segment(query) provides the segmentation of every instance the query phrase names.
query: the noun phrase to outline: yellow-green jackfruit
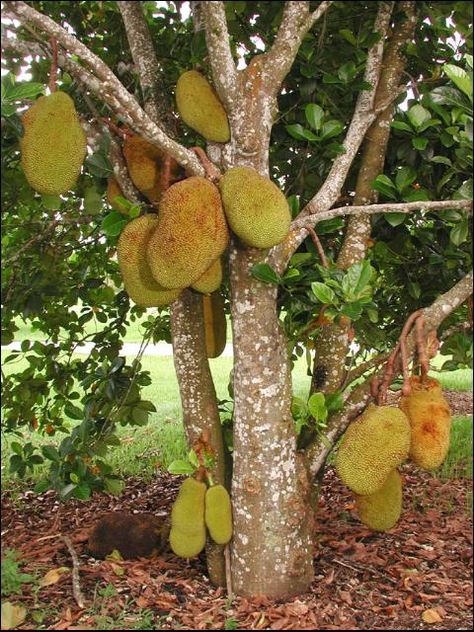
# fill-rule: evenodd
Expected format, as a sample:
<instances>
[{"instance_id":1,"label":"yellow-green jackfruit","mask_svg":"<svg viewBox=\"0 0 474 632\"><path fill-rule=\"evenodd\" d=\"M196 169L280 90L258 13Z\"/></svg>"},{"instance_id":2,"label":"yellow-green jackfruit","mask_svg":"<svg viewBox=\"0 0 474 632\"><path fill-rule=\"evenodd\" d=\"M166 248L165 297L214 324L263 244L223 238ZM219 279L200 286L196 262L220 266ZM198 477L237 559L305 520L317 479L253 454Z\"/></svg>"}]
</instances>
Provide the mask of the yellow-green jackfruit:
<instances>
[{"instance_id":1,"label":"yellow-green jackfruit","mask_svg":"<svg viewBox=\"0 0 474 632\"><path fill-rule=\"evenodd\" d=\"M126 290L132 300L138 305L145 307L160 307L172 303L179 295L182 290L173 290L165 289L156 282L152 275L146 259L146 247L152 233L158 223L157 216L153 214L148 214L134 219L127 224L120 235L117 247L118 262Z\"/></svg>"},{"instance_id":2,"label":"yellow-green jackfruit","mask_svg":"<svg viewBox=\"0 0 474 632\"><path fill-rule=\"evenodd\" d=\"M85 134L82 128L72 99L64 92L58 91L46 96L40 96L23 116L24 134L20 142L21 156L21 163L27 180L31 187L40 193L46 195L58 195L66 192L74 186L80 173L81 167L85 157L87 143Z\"/></svg>"},{"instance_id":3,"label":"yellow-green jackfruit","mask_svg":"<svg viewBox=\"0 0 474 632\"><path fill-rule=\"evenodd\" d=\"M206 539L206 532L204 516L205 506L205 497L207 489L206 484L193 478L187 478L182 484L172 508L171 517L170 546L176 555L187 558L197 555L204 548Z\"/></svg>"},{"instance_id":4,"label":"yellow-green jackfruit","mask_svg":"<svg viewBox=\"0 0 474 632\"><path fill-rule=\"evenodd\" d=\"M411 394L407 396L401 396L400 407L408 417L411 428L410 458L418 467L428 470L434 469L440 466L446 457L449 447L451 423L451 412L448 404L443 396L439 382L434 379L427 379L423 382L418 376L410 377Z\"/></svg>"},{"instance_id":5,"label":"yellow-green jackfruit","mask_svg":"<svg viewBox=\"0 0 474 632\"><path fill-rule=\"evenodd\" d=\"M373 494L383 486L390 472L401 464L408 456L410 445L410 425L406 416L400 409L387 406L381 407L370 404L361 416L350 424L343 437L336 456L336 469L339 476L348 488L357 494L362 495Z\"/></svg>"},{"instance_id":6,"label":"yellow-green jackfruit","mask_svg":"<svg viewBox=\"0 0 474 632\"><path fill-rule=\"evenodd\" d=\"M230 228L247 246L263 249L269 248L283 241L289 230L291 219L291 214L286 198L279 188L268 178L261 175L254 169L250 167L234 167L224 173L219 183L224 209Z\"/></svg>"},{"instance_id":7,"label":"yellow-green jackfruit","mask_svg":"<svg viewBox=\"0 0 474 632\"><path fill-rule=\"evenodd\" d=\"M195 70L184 72L179 78L176 87L176 100L178 112L185 123L209 141L224 143L230 141L230 130L226 112L215 91L204 76Z\"/></svg>"},{"instance_id":8,"label":"yellow-green jackfruit","mask_svg":"<svg viewBox=\"0 0 474 632\"><path fill-rule=\"evenodd\" d=\"M205 522L211 537L217 544L227 544L232 537L232 514L231 501L228 493L225 487L221 485L214 485L207 490L205 498Z\"/></svg>"},{"instance_id":9,"label":"yellow-green jackfruit","mask_svg":"<svg viewBox=\"0 0 474 632\"><path fill-rule=\"evenodd\" d=\"M398 472L395 468L389 474L384 484L379 490L372 494L366 495L356 495L356 504L361 522L372 529L379 531L386 531L392 528L398 521L400 517L402 509L402 481Z\"/></svg>"},{"instance_id":10,"label":"yellow-green jackfruit","mask_svg":"<svg viewBox=\"0 0 474 632\"><path fill-rule=\"evenodd\" d=\"M112 209L125 215L129 216L129 210L127 206L126 206L117 199L117 196L125 197L118 183L115 178L111 177L108 179L107 192L107 200Z\"/></svg>"},{"instance_id":11,"label":"yellow-green jackfruit","mask_svg":"<svg viewBox=\"0 0 474 632\"><path fill-rule=\"evenodd\" d=\"M197 281L206 271L214 260L222 254L228 243L229 235L217 187L203 177L191 177L173 185L165 192L160 201L158 226L148 243L147 252L147 259L153 275L157 282L170 289L188 287Z\"/></svg>"},{"instance_id":12,"label":"yellow-green jackfruit","mask_svg":"<svg viewBox=\"0 0 474 632\"><path fill-rule=\"evenodd\" d=\"M208 358L215 358L221 355L225 348L226 344L226 338L227 324L224 306L224 299L219 293L213 293L210 295L205 295L202 297L203 303L203 317L205 334L206 352Z\"/></svg>"},{"instance_id":13,"label":"yellow-green jackfruit","mask_svg":"<svg viewBox=\"0 0 474 632\"><path fill-rule=\"evenodd\" d=\"M130 177L137 189L154 204L158 204L164 189L181 178L184 172L175 160L169 157L166 164L167 155L164 151L139 136L127 136L123 145L123 151Z\"/></svg>"},{"instance_id":14,"label":"yellow-green jackfruit","mask_svg":"<svg viewBox=\"0 0 474 632\"><path fill-rule=\"evenodd\" d=\"M209 294L218 290L218 289L221 284L223 275L221 258L218 258L213 262L200 278L193 283L191 288L204 294Z\"/></svg>"}]
</instances>

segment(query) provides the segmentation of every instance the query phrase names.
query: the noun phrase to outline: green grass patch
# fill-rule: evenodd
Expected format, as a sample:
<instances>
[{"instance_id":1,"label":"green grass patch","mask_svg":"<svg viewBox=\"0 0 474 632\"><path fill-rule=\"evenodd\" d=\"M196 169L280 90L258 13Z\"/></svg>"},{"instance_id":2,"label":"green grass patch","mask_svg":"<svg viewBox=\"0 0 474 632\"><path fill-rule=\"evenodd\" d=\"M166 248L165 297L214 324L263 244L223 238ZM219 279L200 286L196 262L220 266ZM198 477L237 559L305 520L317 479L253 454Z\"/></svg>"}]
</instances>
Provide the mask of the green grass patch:
<instances>
[{"instance_id":1,"label":"green grass patch","mask_svg":"<svg viewBox=\"0 0 474 632\"><path fill-rule=\"evenodd\" d=\"M443 464L433 473L439 478L444 479L473 478L473 450L472 417L468 416L455 416L451 425L450 446L447 456Z\"/></svg>"}]
</instances>

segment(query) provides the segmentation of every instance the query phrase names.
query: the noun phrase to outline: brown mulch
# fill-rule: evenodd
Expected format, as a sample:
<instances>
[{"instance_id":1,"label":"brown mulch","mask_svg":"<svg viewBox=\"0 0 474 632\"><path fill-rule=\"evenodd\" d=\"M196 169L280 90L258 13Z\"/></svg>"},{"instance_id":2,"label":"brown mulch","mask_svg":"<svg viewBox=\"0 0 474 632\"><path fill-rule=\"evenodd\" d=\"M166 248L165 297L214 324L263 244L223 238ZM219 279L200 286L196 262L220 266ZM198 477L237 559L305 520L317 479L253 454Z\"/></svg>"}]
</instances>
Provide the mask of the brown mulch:
<instances>
[{"instance_id":1,"label":"brown mulch","mask_svg":"<svg viewBox=\"0 0 474 632\"><path fill-rule=\"evenodd\" d=\"M372 532L358 522L352 496L330 469L326 472L315 533L315 579L308 593L286 601L240 598L228 599L224 589L211 586L207 578L203 555L187 563L167 551L157 558L115 562L94 560L86 552L87 531L101 512L117 509L148 511L165 516L175 496L180 480L167 474L160 474L150 483L130 479L121 498L96 493L90 502L71 501L60 509L52 491L37 496L30 492L14 495L7 492L2 499L2 551L12 547L20 553L24 562L22 571L43 576L53 568L72 567L71 556L60 534L69 536L80 561L80 586L87 603L85 609L78 608L73 596L71 573L65 573L55 584L38 589L24 584L22 594L10 597L10 601L24 606L30 614L20 629L102 629L98 615L112 621L121 616L121 629L138 629L139 608L152 611L154 629L261 629L265 630L304 629L464 630L472 628L472 513L470 509L471 481L459 479L443 482L408 465L401 469L405 483L404 513L397 527L384 535ZM41 625L33 624L31 615L42 611L47 613ZM101 594L99 590L111 585L118 591L112 597Z\"/></svg>"},{"instance_id":2,"label":"brown mulch","mask_svg":"<svg viewBox=\"0 0 474 632\"><path fill-rule=\"evenodd\" d=\"M443 390L443 395L447 401L451 409L452 415L471 415L473 411L473 391ZM399 399L402 391L392 392L394 391L388 391L387 396L387 405L397 405Z\"/></svg>"}]
</instances>

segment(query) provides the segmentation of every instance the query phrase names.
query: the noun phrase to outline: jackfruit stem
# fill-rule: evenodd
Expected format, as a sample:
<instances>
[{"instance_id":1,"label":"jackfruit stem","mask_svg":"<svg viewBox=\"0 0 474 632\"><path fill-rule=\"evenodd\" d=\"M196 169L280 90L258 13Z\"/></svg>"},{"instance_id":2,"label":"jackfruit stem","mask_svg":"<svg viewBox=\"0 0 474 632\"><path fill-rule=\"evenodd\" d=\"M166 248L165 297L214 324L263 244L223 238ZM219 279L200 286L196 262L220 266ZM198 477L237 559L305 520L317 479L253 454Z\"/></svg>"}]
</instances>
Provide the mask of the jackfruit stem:
<instances>
[{"instance_id":1,"label":"jackfruit stem","mask_svg":"<svg viewBox=\"0 0 474 632\"><path fill-rule=\"evenodd\" d=\"M50 39L50 41L52 52L52 58L51 62L49 82L48 86L51 93L54 93L57 89L57 82L58 60L58 51L57 40L53 35Z\"/></svg>"},{"instance_id":2,"label":"jackfruit stem","mask_svg":"<svg viewBox=\"0 0 474 632\"><path fill-rule=\"evenodd\" d=\"M209 159L206 153L201 147L196 146L190 148L196 154L204 169L208 179L215 183L219 181L222 175L219 170Z\"/></svg>"}]
</instances>

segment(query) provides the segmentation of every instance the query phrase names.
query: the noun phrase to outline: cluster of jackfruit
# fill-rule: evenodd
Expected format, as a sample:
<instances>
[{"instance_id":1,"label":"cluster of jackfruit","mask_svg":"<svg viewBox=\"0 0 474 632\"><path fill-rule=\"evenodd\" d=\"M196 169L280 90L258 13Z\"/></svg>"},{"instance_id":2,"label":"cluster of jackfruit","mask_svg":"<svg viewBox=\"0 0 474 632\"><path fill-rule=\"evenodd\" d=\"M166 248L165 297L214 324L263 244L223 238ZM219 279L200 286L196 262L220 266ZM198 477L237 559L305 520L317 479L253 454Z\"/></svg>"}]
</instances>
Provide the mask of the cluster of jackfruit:
<instances>
[{"instance_id":1,"label":"cluster of jackfruit","mask_svg":"<svg viewBox=\"0 0 474 632\"><path fill-rule=\"evenodd\" d=\"M230 499L226 489L222 485L217 485L207 488L206 484L193 478L187 478L181 486L171 512L171 528L169 537L170 545L174 553L179 557L188 558L198 555L204 548L206 541L206 526L209 531L211 537L217 544L226 544L232 538L232 515Z\"/></svg>"},{"instance_id":2,"label":"cluster of jackfruit","mask_svg":"<svg viewBox=\"0 0 474 632\"><path fill-rule=\"evenodd\" d=\"M443 396L441 386L437 380L428 378L423 380L417 376L411 376L410 381L411 390L409 396L401 396L400 407L408 417L411 429L410 459L420 468L428 470L434 469L440 466L446 457L449 447L451 423L451 412L448 404Z\"/></svg>"},{"instance_id":3,"label":"cluster of jackfruit","mask_svg":"<svg viewBox=\"0 0 474 632\"><path fill-rule=\"evenodd\" d=\"M374 493L382 487L391 471L403 463L408 457L410 446L410 425L406 416L400 409L387 406L380 407L370 404L361 416L351 423L344 435L338 450L336 460L336 469L343 482L355 493L361 495L366 495Z\"/></svg>"},{"instance_id":4,"label":"cluster of jackfruit","mask_svg":"<svg viewBox=\"0 0 474 632\"><path fill-rule=\"evenodd\" d=\"M23 116L22 121L25 132L20 142L21 162L27 181L33 189L44 195L59 195L71 189L77 181L86 153L86 137L82 128L72 99L65 92L57 91L49 95L39 97Z\"/></svg>"}]
</instances>

